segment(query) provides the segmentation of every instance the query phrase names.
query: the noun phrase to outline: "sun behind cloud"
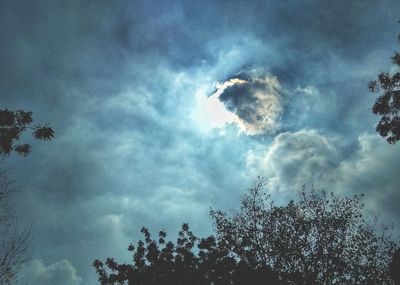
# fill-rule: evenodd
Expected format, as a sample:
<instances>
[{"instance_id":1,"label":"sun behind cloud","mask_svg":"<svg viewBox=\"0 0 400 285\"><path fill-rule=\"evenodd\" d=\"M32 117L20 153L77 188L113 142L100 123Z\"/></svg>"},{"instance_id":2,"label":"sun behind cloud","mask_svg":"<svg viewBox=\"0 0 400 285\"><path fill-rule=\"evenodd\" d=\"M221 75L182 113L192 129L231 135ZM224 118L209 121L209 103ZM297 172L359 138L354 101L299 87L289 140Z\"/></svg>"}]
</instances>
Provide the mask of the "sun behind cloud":
<instances>
[{"instance_id":1,"label":"sun behind cloud","mask_svg":"<svg viewBox=\"0 0 400 285\"><path fill-rule=\"evenodd\" d=\"M202 123L210 128L221 128L228 124L236 124L242 133L249 135L256 135L268 133L273 133L279 129L279 122L283 109L280 92L281 86L276 76L268 75L258 76L254 72L246 72L222 82L215 83L215 92L206 98L201 91L196 95L198 103L197 116Z\"/></svg>"}]
</instances>

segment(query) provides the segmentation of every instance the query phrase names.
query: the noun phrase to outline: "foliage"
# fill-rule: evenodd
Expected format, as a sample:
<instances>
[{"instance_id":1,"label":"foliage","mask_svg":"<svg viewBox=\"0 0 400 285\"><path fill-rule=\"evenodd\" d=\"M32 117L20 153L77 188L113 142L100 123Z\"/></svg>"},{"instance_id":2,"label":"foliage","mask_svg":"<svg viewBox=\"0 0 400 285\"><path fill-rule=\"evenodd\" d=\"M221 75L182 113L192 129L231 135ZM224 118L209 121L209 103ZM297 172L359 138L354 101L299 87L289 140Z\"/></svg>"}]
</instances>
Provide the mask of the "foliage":
<instances>
[{"instance_id":1,"label":"foliage","mask_svg":"<svg viewBox=\"0 0 400 285\"><path fill-rule=\"evenodd\" d=\"M373 113L382 117L376 127L377 132L391 144L393 144L400 140L400 72L398 71L392 73L386 72L381 72L378 76L378 80L371 81L369 84L369 90L372 92L377 92L382 91L382 95L377 98L372 108ZM400 68L400 53L396 51L391 59L397 70ZM400 43L400 34L398 40Z\"/></svg>"},{"instance_id":2,"label":"foliage","mask_svg":"<svg viewBox=\"0 0 400 285\"><path fill-rule=\"evenodd\" d=\"M375 223L368 223L363 220L362 211L361 196L339 198L333 194L319 194L313 190L307 192L303 190L299 192L297 201L291 201L285 206L276 206L265 193L263 180L259 179L251 189L242 197L240 209L229 213L211 210L210 214L214 221L216 235L201 239L194 236L187 224L183 224L176 243L165 242L166 232L161 230L157 239L152 239L148 230L143 227L144 241L139 241L136 246L130 245L128 250L132 252L133 264L119 264L110 257L104 262L97 259L94 263L101 284L131 284L135 285L160 284L233 284L367 284L392 284L389 274L389 267L396 245L392 239L388 227L378 231Z\"/></svg>"},{"instance_id":3,"label":"foliage","mask_svg":"<svg viewBox=\"0 0 400 285\"><path fill-rule=\"evenodd\" d=\"M38 124L33 127L29 127L33 122L32 113L21 110L13 111L6 109L0 109L0 205L0 285L14 284L16 276L21 265L26 259L29 248L31 236L30 229L26 228L20 230L17 224L17 220L13 211L13 207L10 204L10 196L13 191L10 180L7 175L8 170L5 165L4 157L11 154L14 151L23 156L27 156L31 150L30 144L18 144L22 134L28 129L32 130L32 135L34 139L43 140L49 140L53 138L54 134L54 130L46 124L42 125Z\"/></svg>"},{"instance_id":4,"label":"foliage","mask_svg":"<svg viewBox=\"0 0 400 285\"><path fill-rule=\"evenodd\" d=\"M376 223L368 223L363 219L362 212L363 205L360 201L361 196L357 196L340 198L332 193L328 194L323 192L319 194L314 190L307 192L303 190L298 193L298 201L291 201L285 206L276 206L263 191L264 182L261 178L248 193L242 197L241 208L229 214L219 211L212 211L210 215L214 218L218 241L238 258L247 262L253 267L269 267L279 274L280 279L298 284L391 284L388 269L396 245L392 240L390 228L377 229Z\"/></svg>"},{"instance_id":5,"label":"foliage","mask_svg":"<svg viewBox=\"0 0 400 285\"><path fill-rule=\"evenodd\" d=\"M33 123L32 112L27 112L22 110L12 111L5 109L0 109L0 155L9 155L13 151L14 151L23 156L25 156L30 153L32 147L28 144L15 144L20 138L23 133L28 129L32 129L32 135L35 139L42 140L49 140L53 138L54 134L54 130L46 124L42 125L38 124L33 127L29 127Z\"/></svg>"},{"instance_id":6,"label":"foliage","mask_svg":"<svg viewBox=\"0 0 400 285\"><path fill-rule=\"evenodd\" d=\"M93 264L99 276L99 280L101 284L164 284L184 285L191 284L197 285L204 284L213 284L217 285L230 284L242 277L246 274L250 276L252 271L250 267L243 264L238 264L236 260L225 250L221 250L214 237L210 236L203 239L199 239L193 235L187 224L183 224L182 229L179 233L176 243L169 242L165 242L166 234L164 230L159 232L158 240L152 239L149 232L146 228L142 228L145 241L139 241L136 246L130 245L127 249L132 252L133 258L133 265L121 264L117 264L112 258L108 258L104 263L97 259ZM194 247L197 247L197 253L195 253ZM241 277L237 274L241 270ZM233 284L242 284L237 282Z\"/></svg>"}]
</instances>

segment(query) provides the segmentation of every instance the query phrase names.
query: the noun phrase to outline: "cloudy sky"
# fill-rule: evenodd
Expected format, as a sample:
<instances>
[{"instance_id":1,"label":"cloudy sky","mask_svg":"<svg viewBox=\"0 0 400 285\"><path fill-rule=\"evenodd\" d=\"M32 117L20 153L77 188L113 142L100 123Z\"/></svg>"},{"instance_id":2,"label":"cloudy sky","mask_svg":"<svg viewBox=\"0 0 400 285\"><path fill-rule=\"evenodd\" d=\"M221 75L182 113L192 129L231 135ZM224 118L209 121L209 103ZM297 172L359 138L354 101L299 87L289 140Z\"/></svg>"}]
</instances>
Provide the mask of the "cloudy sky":
<instances>
[{"instance_id":1,"label":"cloudy sky","mask_svg":"<svg viewBox=\"0 0 400 285\"><path fill-rule=\"evenodd\" d=\"M400 145L389 145L373 130L378 119L369 112L376 95L368 94L367 85L381 71L390 70L390 57L398 47L400 7L398 0L276 1L169 0L123 1L39 1L1 1L0 8L0 103L2 108L31 110L37 122L49 122L56 132L56 138L50 142L34 142L32 154L26 158L11 156L8 161L13 167L11 174L19 191L14 197L20 225L32 225L34 237L31 258L20 273L20 284L41 285L97 285L91 262L96 258L116 257L120 261L130 260L126 245L140 237L139 230L143 224L155 232L164 227L173 239L182 222L189 222L195 233L204 235L212 232L208 208L227 209L237 207L240 196L258 175L268 178L268 189L276 202L284 203L304 184L346 195L366 193L365 204L370 215L380 214L381 218L400 227L399 189Z\"/></svg>"}]
</instances>

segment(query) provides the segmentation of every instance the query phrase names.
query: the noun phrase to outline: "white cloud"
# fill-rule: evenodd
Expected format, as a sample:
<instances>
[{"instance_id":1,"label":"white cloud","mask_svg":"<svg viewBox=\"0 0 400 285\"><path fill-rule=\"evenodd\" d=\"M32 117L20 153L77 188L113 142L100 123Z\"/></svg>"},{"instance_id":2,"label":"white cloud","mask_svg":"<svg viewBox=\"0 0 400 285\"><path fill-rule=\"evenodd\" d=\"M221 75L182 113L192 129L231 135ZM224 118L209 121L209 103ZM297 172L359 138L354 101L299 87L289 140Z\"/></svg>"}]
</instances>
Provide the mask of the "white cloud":
<instances>
[{"instance_id":1,"label":"white cloud","mask_svg":"<svg viewBox=\"0 0 400 285\"><path fill-rule=\"evenodd\" d=\"M49 265L45 265L42 260L36 259L22 269L20 277L19 284L40 285L78 285L82 284L82 280L80 276L77 275L77 272L73 265L66 259L61 260Z\"/></svg>"},{"instance_id":2,"label":"white cloud","mask_svg":"<svg viewBox=\"0 0 400 285\"><path fill-rule=\"evenodd\" d=\"M367 212L370 217L381 214L382 222L389 223L394 222L392 218L400 214L398 203L400 196L397 186L400 182L398 172L400 168L400 149L396 146L389 145L380 137L376 135L362 134L358 137L358 145L344 147L338 137L323 134L313 129L304 129L296 132L287 132L277 135L267 149L254 149L248 152L246 161L249 172L254 176L265 176L268 180L268 190L272 192L279 191L284 195L274 195L274 200L285 200L303 185L314 185L315 189L330 191L343 195L365 194L364 202Z\"/></svg>"},{"instance_id":3,"label":"white cloud","mask_svg":"<svg viewBox=\"0 0 400 285\"><path fill-rule=\"evenodd\" d=\"M269 181L269 190L274 191L298 190L304 184L317 184L329 177L332 171L339 163L338 151L334 143L335 139L331 137L329 138L314 130L304 129L296 132L288 132L282 133L275 137L272 143L264 153L254 152L249 152L247 156L247 167L252 171L253 175L259 175L267 177Z\"/></svg>"}]
</instances>

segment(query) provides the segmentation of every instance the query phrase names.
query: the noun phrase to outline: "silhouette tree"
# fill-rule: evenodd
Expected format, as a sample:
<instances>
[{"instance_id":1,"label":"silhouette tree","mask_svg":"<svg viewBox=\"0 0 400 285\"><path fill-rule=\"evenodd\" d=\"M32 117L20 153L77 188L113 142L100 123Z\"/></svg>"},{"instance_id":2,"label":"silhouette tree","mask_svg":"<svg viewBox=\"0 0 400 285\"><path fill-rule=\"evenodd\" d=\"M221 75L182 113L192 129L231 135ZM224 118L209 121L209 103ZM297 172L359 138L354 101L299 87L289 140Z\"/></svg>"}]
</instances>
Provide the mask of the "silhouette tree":
<instances>
[{"instance_id":1,"label":"silhouette tree","mask_svg":"<svg viewBox=\"0 0 400 285\"><path fill-rule=\"evenodd\" d=\"M227 252L220 252L213 237L209 237L205 239L199 239L193 235L189 228L188 224L183 224L175 244L172 241L166 242L166 235L165 231L159 231L158 240L152 239L148 230L143 227L141 231L144 236L144 241L139 241L135 247L131 244L127 249L133 253L133 265L117 264L114 259L108 258L104 264L98 260L93 263L99 276L99 280L101 284L129 284L174 284L178 285L193 284L209 284L213 281L217 284L227 284L218 280L224 280L230 268L236 264L234 259L227 256ZM197 254L192 251L196 244L199 250Z\"/></svg>"},{"instance_id":2,"label":"silhouette tree","mask_svg":"<svg viewBox=\"0 0 400 285\"><path fill-rule=\"evenodd\" d=\"M7 175L8 170L4 165L4 161L1 161L2 163L0 167L0 285L6 285L13 284L14 281L22 263L26 261L28 251L31 237L30 228L19 229L17 223L13 209L10 203L10 195L13 190L11 183Z\"/></svg>"},{"instance_id":3,"label":"silhouette tree","mask_svg":"<svg viewBox=\"0 0 400 285\"><path fill-rule=\"evenodd\" d=\"M33 123L32 112L27 112L22 110L12 111L5 109L0 109L0 155L9 155L13 151L14 151L23 156L25 156L30 153L32 147L28 144L15 144L20 138L23 133L28 129L32 130L32 134L35 139L44 140L49 140L53 138L54 134L54 130L46 124L44 125L38 124L32 127L29 126Z\"/></svg>"},{"instance_id":4,"label":"silhouette tree","mask_svg":"<svg viewBox=\"0 0 400 285\"><path fill-rule=\"evenodd\" d=\"M400 285L400 249L397 249L394 254L392 258L392 261L390 265L390 275L392 279L395 283L395 285Z\"/></svg>"},{"instance_id":5,"label":"silhouette tree","mask_svg":"<svg viewBox=\"0 0 400 285\"><path fill-rule=\"evenodd\" d=\"M242 196L240 209L229 213L211 210L210 214L214 221L216 235L200 239L194 236L187 224L183 224L176 243L165 242L166 232L161 230L157 239L152 239L148 230L143 227L144 241L139 241L136 246L131 245L127 248L133 254L133 264L119 264L110 257L104 262L97 260L92 263L96 269L101 284L129 284L133 285L162 284L252 285L283 284L393 284L389 274L389 268L396 245L391 238L390 229L377 230L376 223L366 223L362 216L361 196L339 198L333 194L300 191L297 202L291 201L285 206L276 206L264 190L265 182L260 178L250 190Z\"/></svg>"},{"instance_id":6,"label":"silhouette tree","mask_svg":"<svg viewBox=\"0 0 400 285\"><path fill-rule=\"evenodd\" d=\"M242 197L240 209L229 214L221 211L211 211L217 234L217 239L226 250L233 253L235 257L245 261L253 268L270 268L279 275L279 279L296 284L370 284L390 284L389 265L396 246L391 236L391 230L386 227L378 230L376 221L368 224L363 218L362 213L363 204L360 202L361 196L339 198L333 194L318 193L314 190L307 192L303 190L298 193L298 201L291 201L285 206L276 206L264 192L264 179L259 179L246 195Z\"/></svg>"},{"instance_id":7,"label":"silhouette tree","mask_svg":"<svg viewBox=\"0 0 400 285\"><path fill-rule=\"evenodd\" d=\"M399 70L400 64L400 53L396 51L391 59L396 68L397 71L392 73L386 72L381 72L378 76L378 80L371 81L369 84L369 90L372 92L377 92L382 91L382 95L377 98L372 108L373 113L382 117L376 127L377 132L391 144L393 144L400 140L400 74ZM398 40L400 43L400 34Z\"/></svg>"},{"instance_id":8,"label":"silhouette tree","mask_svg":"<svg viewBox=\"0 0 400 285\"><path fill-rule=\"evenodd\" d=\"M4 285L13 284L21 264L26 260L31 237L30 228L19 229L12 205L10 203L10 196L13 191L11 183L7 175L8 169L5 164L5 156L9 155L14 151L23 156L27 156L30 152L31 148L30 144L18 144L22 134L28 129L32 130L32 134L35 139L42 140L49 140L53 138L54 134L54 130L46 124L42 125L38 124L32 127L30 126L33 122L32 113L21 110L13 111L6 109L0 109L0 285Z\"/></svg>"}]
</instances>

